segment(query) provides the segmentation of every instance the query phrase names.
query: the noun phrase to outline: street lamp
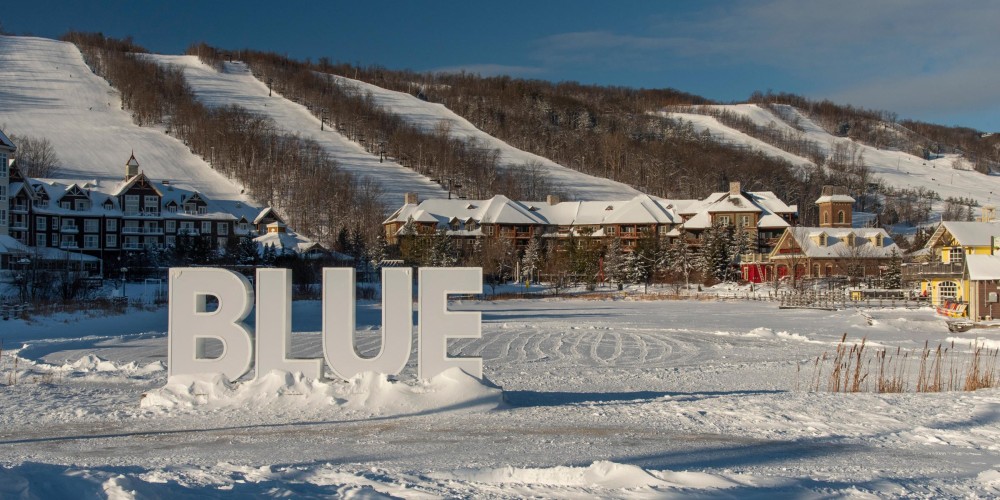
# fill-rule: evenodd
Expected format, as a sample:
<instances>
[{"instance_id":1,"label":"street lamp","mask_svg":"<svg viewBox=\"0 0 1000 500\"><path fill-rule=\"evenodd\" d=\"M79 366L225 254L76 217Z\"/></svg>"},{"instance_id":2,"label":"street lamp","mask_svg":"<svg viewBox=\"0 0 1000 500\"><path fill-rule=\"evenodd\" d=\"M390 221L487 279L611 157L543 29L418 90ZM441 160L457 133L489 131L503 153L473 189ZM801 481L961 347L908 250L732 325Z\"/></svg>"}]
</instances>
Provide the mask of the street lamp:
<instances>
[{"instance_id":1,"label":"street lamp","mask_svg":"<svg viewBox=\"0 0 1000 500\"><path fill-rule=\"evenodd\" d=\"M122 297L125 298L127 297L126 292L126 274L128 270L128 268L124 266L120 268L121 273L122 285Z\"/></svg>"}]
</instances>

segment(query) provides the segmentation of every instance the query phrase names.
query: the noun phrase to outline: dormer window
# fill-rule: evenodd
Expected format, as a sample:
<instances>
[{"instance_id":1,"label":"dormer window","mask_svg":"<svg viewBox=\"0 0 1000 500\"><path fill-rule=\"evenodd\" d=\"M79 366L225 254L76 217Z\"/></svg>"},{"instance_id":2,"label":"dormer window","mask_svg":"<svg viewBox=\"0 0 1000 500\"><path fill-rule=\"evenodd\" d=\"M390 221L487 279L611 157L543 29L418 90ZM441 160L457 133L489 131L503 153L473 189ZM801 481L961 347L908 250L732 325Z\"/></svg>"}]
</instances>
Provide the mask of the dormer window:
<instances>
[{"instance_id":1,"label":"dormer window","mask_svg":"<svg viewBox=\"0 0 1000 500\"><path fill-rule=\"evenodd\" d=\"M848 246L853 247L855 246L855 237L854 233L849 233L845 238L845 240Z\"/></svg>"}]
</instances>

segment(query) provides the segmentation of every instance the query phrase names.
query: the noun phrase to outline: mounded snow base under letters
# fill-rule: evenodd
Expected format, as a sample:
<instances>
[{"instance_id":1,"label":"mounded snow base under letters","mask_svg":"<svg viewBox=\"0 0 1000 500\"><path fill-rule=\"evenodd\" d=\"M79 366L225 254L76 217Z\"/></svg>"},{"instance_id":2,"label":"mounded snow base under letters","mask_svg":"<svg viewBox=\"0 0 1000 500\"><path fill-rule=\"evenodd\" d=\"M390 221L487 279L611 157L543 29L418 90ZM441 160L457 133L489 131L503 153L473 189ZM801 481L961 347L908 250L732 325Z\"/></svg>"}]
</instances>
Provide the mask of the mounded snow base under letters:
<instances>
[{"instance_id":1,"label":"mounded snow base under letters","mask_svg":"<svg viewBox=\"0 0 1000 500\"><path fill-rule=\"evenodd\" d=\"M350 410L365 411L375 414L392 414L430 410L465 409L491 410L502 404L502 389L485 380L480 380L457 368L452 368L430 379L405 382L392 380L385 374L365 372L345 382L310 380L301 374L275 370L255 380L243 382L231 383L221 374L170 377L164 387L146 392L141 401L141 407L182 408L204 407L209 408L280 405L285 408L293 406L310 407L335 406Z\"/></svg>"}]
</instances>

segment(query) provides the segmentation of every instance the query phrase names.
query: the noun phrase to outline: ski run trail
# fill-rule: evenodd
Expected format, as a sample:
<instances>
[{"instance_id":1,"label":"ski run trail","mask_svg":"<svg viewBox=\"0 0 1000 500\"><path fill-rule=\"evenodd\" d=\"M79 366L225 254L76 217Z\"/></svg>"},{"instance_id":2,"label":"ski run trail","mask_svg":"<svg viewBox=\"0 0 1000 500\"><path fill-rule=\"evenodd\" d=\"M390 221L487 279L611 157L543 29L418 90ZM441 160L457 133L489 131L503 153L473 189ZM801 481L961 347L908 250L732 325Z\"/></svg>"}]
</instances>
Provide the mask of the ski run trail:
<instances>
[{"instance_id":1,"label":"ski run trail","mask_svg":"<svg viewBox=\"0 0 1000 500\"><path fill-rule=\"evenodd\" d=\"M997 204L1000 200L1000 176L989 176L972 170L970 165L958 155L951 154L928 160L897 150L876 148L842 137L833 136L794 106L776 105L786 120L754 104L729 105L706 106L715 110L728 111L753 120L757 125L765 127L772 126L781 131L800 136L818 145L820 151L828 155L836 145L855 145L865 164L869 166L872 174L884 180L886 184L898 188L925 188L937 192L943 200L949 197L975 199L982 205ZM788 161L794 165L803 166L813 166L812 160L789 153L722 124L714 117L696 113L674 112L659 112L660 115L691 122L697 131L707 130L717 140L731 144L742 145ZM798 128L793 127L788 123L796 123Z\"/></svg>"},{"instance_id":2,"label":"ski run trail","mask_svg":"<svg viewBox=\"0 0 1000 500\"><path fill-rule=\"evenodd\" d=\"M3 322L4 351L0 373L7 380L18 355L17 384L0 386L0 497L43 498L62 496L103 498L224 496L390 498L496 498L829 497L990 497L1000 493L1000 391L912 393L890 394L827 392L828 360L816 375L815 357L832 352L844 332L852 342L867 338L868 347L909 350L944 342L961 364L977 337L973 333L952 335L930 309L780 310L771 302L542 299L534 300L452 302L450 309L482 312L483 338L450 341L451 355L482 356L487 385L456 371L423 382L415 379L416 352L398 380L370 373L348 381L308 381L276 372L232 385L213 378L166 380L166 310L157 308L117 318L82 314ZM305 357L321 356L319 302L303 301L293 304L293 355ZM371 356L379 349L380 305L360 303L356 337L359 352ZM986 335L979 345L1000 346L1000 339Z\"/></svg>"}]
</instances>

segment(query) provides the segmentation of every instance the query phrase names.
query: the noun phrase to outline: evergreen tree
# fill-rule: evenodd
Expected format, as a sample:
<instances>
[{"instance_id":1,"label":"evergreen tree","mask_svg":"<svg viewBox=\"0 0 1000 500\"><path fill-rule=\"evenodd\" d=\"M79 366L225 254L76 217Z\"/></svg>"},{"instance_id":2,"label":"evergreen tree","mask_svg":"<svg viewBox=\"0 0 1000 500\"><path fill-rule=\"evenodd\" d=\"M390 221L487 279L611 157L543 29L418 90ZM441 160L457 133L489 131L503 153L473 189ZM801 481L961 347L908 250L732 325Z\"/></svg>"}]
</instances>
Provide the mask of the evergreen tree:
<instances>
[{"instance_id":1,"label":"evergreen tree","mask_svg":"<svg viewBox=\"0 0 1000 500\"><path fill-rule=\"evenodd\" d=\"M902 269L901 271L902 260L897 251L893 249L886 273L884 275L884 282L883 286L888 289L898 289L902 288Z\"/></svg>"},{"instance_id":2,"label":"evergreen tree","mask_svg":"<svg viewBox=\"0 0 1000 500\"><path fill-rule=\"evenodd\" d=\"M270 244L266 244L263 248L261 259L261 264L270 267L274 266L278 257L274 246Z\"/></svg>"},{"instance_id":3,"label":"evergreen tree","mask_svg":"<svg viewBox=\"0 0 1000 500\"><path fill-rule=\"evenodd\" d=\"M622 250L622 244L620 238L614 238L608 245L604 253L603 262L603 267L605 278L608 282L620 284L624 283L626 276L626 258Z\"/></svg>"},{"instance_id":4,"label":"evergreen tree","mask_svg":"<svg viewBox=\"0 0 1000 500\"><path fill-rule=\"evenodd\" d=\"M533 279L537 279L537 275L542 263L543 253L543 246L541 238L536 235L530 241L521 260L521 277L525 282L529 282Z\"/></svg>"},{"instance_id":5,"label":"evergreen tree","mask_svg":"<svg viewBox=\"0 0 1000 500\"><path fill-rule=\"evenodd\" d=\"M448 235L446 230L442 228L437 231L434 236L429 250L426 254L427 259L425 264L434 267L450 267L456 265L457 259L453 239Z\"/></svg>"},{"instance_id":6,"label":"evergreen tree","mask_svg":"<svg viewBox=\"0 0 1000 500\"><path fill-rule=\"evenodd\" d=\"M690 276L696 270L701 259L699 253L696 249L692 249L686 242L687 238L686 232L682 230L680 236L669 246L669 268L673 271L678 273L684 276L686 288L690 283Z\"/></svg>"},{"instance_id":7,"label":"evergreen tree","mask_svg":"<svg viewBox=\"0 0 1000 500\"><path fill-rule=\"evenodd\" d=\"M731 260L730 251L732 236L732 230L726 226L716 223L704 233L699 269L705 273L719 280L725 280L729 273Z\"/></svg>"},{"instance_id":8,"label":"evergreen tree","mask_svg":"<svg viewBox=\"0 0 1000 500\"><path fill-rule=\"evenodd\" d=\"M236 264L243 265L257 265L260 261L260 256L257 244L250 235L246 235L241 237L237 240L235 252L235 258Z\"/></svg>"}]
</instances>

